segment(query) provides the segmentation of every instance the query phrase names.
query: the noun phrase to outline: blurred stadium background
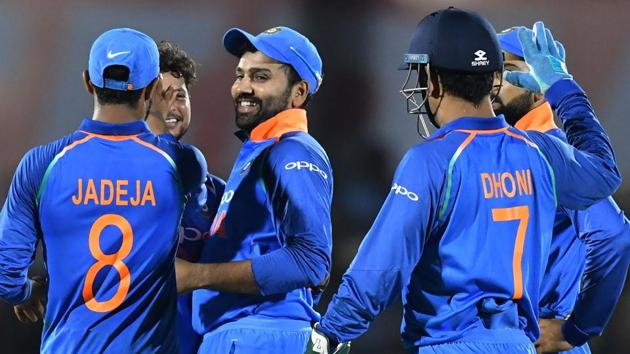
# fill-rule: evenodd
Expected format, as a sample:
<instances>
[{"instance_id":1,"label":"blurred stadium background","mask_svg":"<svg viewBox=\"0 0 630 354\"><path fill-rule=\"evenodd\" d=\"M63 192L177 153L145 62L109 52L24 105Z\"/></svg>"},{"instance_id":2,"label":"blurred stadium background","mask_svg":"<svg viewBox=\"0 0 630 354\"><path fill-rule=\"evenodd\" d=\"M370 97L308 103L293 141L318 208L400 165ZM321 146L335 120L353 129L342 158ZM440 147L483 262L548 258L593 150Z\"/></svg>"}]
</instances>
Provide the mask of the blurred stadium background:
<instances>
[{"instance_id":1,"label":"blurred stadium background","mask_svg":"<svg viewBox=\"0 0 630 354\"><path fill-rule=\"evenodd\" d=\"M91 116L91 100L82 87L81 73L86 67L90 45L99 34L112 27L128 26L144 31L157 40L168 39L180 45L200 64L198 84L192 89L193 124L185 140L197 146L205 153L211 173L227 178L240 143L233 135L233 110L229 93L236 59L224 52L221 39L226 29L237 26L255 33L277 25L288 25L307 35L317 45L324 62L325 83L310 105L310 131L327 150L334 168L335 192L333 207L334 269L330 285L319 307L323 311L388 191L394 168L404 151L419 140L414 120L407 116L399 91L404 75L395 69L407 47L409 38L419 19L434 10L452 5L481 12L500 30L515 25L530 25L540 18L566 46L569 70L589 94L601 120L612 137L619 165L625 176L630 176L630 128L627 123L630 94L626 87L630 79L630 20L630 0L521 1L479 0L426 1L412 0L366 0L328 1L284 0L147 1L0 0L0 111L2 122L0 130L0 197L4 200L13 173L22 155L32 146L47 142L75 130L82 118ZM399 337L400 306L396 305L380 316L367 334L353 344L353 353L402 353ZM25 354L38 352L41 325L18 324L8 304L0 303L0 352ZM630 353L627 330L630 326L630 292L627 288L606 331L591 342L594 353ZM630 211L630 182L626 181L615 196L622 208ZM35 271L42 271L40 256Z\"/></svg>"}]
</instances>

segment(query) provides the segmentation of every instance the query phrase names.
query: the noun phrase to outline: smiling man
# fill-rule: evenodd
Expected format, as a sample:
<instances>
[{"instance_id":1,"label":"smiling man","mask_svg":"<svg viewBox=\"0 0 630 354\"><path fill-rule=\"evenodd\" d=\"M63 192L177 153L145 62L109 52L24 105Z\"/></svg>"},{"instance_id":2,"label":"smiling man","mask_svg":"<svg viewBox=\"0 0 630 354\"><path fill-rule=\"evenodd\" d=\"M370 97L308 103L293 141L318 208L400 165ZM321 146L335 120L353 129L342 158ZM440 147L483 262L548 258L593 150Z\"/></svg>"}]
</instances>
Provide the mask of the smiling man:
<instances>
[{"instance_id":1,"label":"smiling man","mask_svg":"<svg viewBox=\"0 0 630 354\"><path fill-rule=\"evenodd\" d=\"M231 29L224 35L224 45L228 52L239 58L231 91L235 109L235 121L243 146L235 163L210 232L212 236L206 241L200 260L213 263L195 264L182 261L177 262L178 289L182 292L198 289L193 294L193 327L204 336L199 353L301 353L310 335L310 325L321 317L313 308L318 296L312 289L325 282L331 267L331 226L330 211L333 181L330 163L323 149L307 131L306 105L311 95L317 91L321 83L322 62L315 47L306 37L288 27L276 27L254 36L240 29Z\"/></svg>"}]
</instances>

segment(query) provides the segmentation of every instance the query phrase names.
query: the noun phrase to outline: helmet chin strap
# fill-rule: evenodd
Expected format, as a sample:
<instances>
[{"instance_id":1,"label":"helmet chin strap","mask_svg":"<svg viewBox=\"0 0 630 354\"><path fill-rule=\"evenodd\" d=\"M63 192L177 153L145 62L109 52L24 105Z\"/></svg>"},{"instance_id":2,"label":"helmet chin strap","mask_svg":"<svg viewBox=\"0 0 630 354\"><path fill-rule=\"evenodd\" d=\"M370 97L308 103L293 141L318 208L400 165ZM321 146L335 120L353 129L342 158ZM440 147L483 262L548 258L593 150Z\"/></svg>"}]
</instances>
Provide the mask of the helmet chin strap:
<instances>
[{"instance_id":1,"label":"helmet chin strap","mask_svg":"<svg viewBox=\"0 0 630 354\"><path fill-rule=\"evenodd\" d=\"M491 93L491 103L493 103L497 97L498 97L503 86L503 75L504 71L502 68L500 71L500 80L498 85L494 85L492 86L492 90L493 92L495 88L497 90L496 94L492 94L492 91Z\"/></svg>"},{"instance_id":2,"label":"helmet chin strap","mask_svg":"<svg viewBox=\"0 0 630 354\"><path fill-rule=\"evenodd\" d=\"M439 82L436 70L431 70L431 68L428 68L427 86L429 81L433 82L434 90L431 95L434 98L439 99L437 106L434 111L431 109L429 100L427 99L425 103L425 113L434 127L438 129L441 127L437 122L437 113L440 107L444 97L444 91L440 89Z\"/></svg>"}]
</instances>

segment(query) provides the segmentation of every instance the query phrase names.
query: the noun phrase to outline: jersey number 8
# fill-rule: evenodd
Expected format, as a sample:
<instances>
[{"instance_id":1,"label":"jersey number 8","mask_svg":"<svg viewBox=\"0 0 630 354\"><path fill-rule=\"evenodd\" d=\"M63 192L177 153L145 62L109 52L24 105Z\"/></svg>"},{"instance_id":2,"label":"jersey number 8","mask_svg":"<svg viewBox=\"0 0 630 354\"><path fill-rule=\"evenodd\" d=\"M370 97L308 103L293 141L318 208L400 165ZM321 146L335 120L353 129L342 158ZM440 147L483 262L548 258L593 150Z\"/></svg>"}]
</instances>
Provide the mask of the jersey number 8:
<instances>
[{"instance_id":1,"label":"jersey number 8","mask_svg":"<svg viewBox=\"0 0 630 354\"><path fill-rule=\"evenodd\" d=\"M113 310L122 304L129 291L131 280L130 272L127 266L122 260L130 254L133 244L133 232L130 224L125 218L117 214L107 214L98 218L91 227L89 234L89 248L92 255L97 261L89 269L87 273L82 293L86 306L91 310L97 312L108 312ZM96 300L93 291L94 282L99 271L106 266L113 266L119 274L120 279L120 283L116 292L110 300L100 301ZM112 254L104 254L100 247L100 236L102 232L107 226L116 226L122 233L122 243L119 250Z\"/></svg>"}]
</instances>

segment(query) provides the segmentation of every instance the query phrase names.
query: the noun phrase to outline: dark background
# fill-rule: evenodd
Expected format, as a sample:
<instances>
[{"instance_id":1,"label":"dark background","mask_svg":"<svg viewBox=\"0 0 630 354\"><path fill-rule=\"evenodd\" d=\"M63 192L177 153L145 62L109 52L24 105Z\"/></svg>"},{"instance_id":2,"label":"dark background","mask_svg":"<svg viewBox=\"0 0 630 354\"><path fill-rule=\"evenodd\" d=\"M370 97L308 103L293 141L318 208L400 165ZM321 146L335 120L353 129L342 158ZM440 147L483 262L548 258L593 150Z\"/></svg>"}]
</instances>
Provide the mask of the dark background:
<instances>
[{"instance_id":1,"label":"dark background","mask_svg":"<svg viewBox=\"0 0 630 354\"><path fill-rule=\"evenodd\" d=\"M625 175L630 174L630 130L625 123L630 95L626 87L630 79L629 1L506 1L490 0L448 1L378 0L348 1L263 1L119 1L0 1L0 152L0 197L4 199L13 173L22 155L32 146L46 143L75 129L83 117L91 116L91 99L83 89L81 78L92 42L99 34L112 27L128 26L144 31L156 39L172 40L189 52L200 64L198 84L192 89L193 124L185 140L197 146L205 153L211 172L226 179L241 144L234 136L232 105L229 93L236 60L222 49L221 38L226 29L236 26L255 33L279 25L288 25L307 35L317 46L324 62L324 84L311 103L309 129L327 150L334 168L335 190L333 207L334 267L331 283L318 309L323 310L376 214L389 188L394 168L406 149L418 141L415 122L407 116L399 92L404 75L395 69L407 47L410 35L419 20L433 10L452 5L481 12L500 30L515 25L529 25L541 18L566 47L568 69L589 94L603 124L610 133L620 167ZM379 317L367 334L353 344L353 353L402 353L399 336L401 306L395 305ZM42 326L18 324L9 305L0 302L0 353L37 353ZM604 335L591 341L593 353L630 353L626 329L630 327L630 294L626 290ZM622 209L630 207L630 184L625 182L615 196Z\"/></svg>"}]
</instances>

